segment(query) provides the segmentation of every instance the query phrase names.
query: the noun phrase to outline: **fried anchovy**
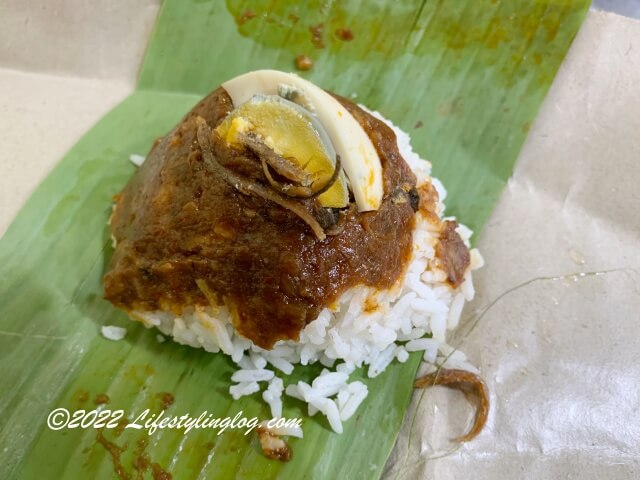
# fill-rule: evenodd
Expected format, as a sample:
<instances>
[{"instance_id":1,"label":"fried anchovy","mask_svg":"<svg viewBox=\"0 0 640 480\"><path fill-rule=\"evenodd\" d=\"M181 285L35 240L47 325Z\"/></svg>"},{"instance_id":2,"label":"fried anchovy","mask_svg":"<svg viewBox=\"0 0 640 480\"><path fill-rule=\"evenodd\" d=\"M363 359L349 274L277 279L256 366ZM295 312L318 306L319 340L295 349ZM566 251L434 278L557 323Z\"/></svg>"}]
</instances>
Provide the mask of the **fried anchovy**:
<instances>
[{"instance_id":1,"label":"fried anchovy","mask_svg":"<svg viewBox=\"0 0 640 480\"><path fill-rule=\"evenodd\" d=\"M470 431L456 440L460 442L466 442L472 440L480 433L487 421L489 409L489 396L488 389L483 379L478 375L468 371L457 369L442 369L417 379L413 385L417 388L426 388L431 386L440 385L462 391L470 402L476 404L476 413L474 423Z\"/></svg>"},{"instance_id":2,"label":"fried anchovy","mask_svg":"<svg viewBox=\"0 0 640 480\"><path fill-rule=\"evenodd\" d=\"M197 127L197 140L202 151L203 157L208 167L214 172L244 195L250 195L257 196L275 203L291 211L307 223L318 239L323 241L326 237L326 234L316 219L301 205L287 198L273 190L257 183L249 181L225 168L217 161L213 152L211 139L212 131L204 118L198 116L195 120Z\"/></svg>"}]
</instances>

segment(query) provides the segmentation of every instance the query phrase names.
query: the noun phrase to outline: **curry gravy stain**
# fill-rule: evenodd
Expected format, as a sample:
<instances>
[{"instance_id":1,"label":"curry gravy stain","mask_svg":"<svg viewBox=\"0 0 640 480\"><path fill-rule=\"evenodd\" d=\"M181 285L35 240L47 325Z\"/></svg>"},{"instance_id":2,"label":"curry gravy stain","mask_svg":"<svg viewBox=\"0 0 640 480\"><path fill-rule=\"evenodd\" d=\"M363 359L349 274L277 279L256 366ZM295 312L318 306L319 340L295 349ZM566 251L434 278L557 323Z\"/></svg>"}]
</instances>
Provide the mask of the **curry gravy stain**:
<instances>
[{"instance_id":1,"label":"curry gravy stain","mask_svg":"<svg viewBox=\"0 0 640 480\"><path fill-rule=\"evenodd\" d=\"M168 409L174 402L175 398L171 393L167 392L161 392L156 395L156 396L160 401L161 409L164 410Z\"/></svg>"},{"instance_id":2,"label":"curry gravy stain","mask_svg":"<svg viewBox=\"0 0 640 480\"><path fill-rule=\"evenodd\" d=\"M86 403L89 398L89 391L84 389L78 389L73 395L72 400L73 402L77 402L78 406L80 406L85 403Z\"/></svg>"},{"instance_id":3,"label":"curry gravy stain","mask_svg":"<svg viewBox=\"0 0 640 480\"><path fill-rule=\"evenodd\" d=\"M136 473L136 479L143 479L144 474L148 469L151 463L148 455L146 452L146 448L148 444L148 440L145 438L141 438L136 444L136 448L134 454L133 466Z\"/></svg>"},{"instance_id":4,"label":"curry gravy stain","mask_svg":"<svg viewBox=\"0 0 640 480\"><path fill-rule=\"evenodd\" d=\"M127 448L128 444L126 444L122 447L120 447L114 443L106 439L103 435L102 429L99 429L97 435L97 442L103 446L107 451L110 454L116 475L122 480L128 480L131 478L128 472L124 468L121 462L121 455Z\"/></svg>"},{"instance_id":5,"label":"curry gravy stain","mask_svg":"<svg viewBox=\"0 0 640 480\"><path fill-rule=\"evenodd\" d=\"M338 28L335 32L336 35L340 40L345 41L352 41L354 37L354 36L353 32L349 29L342 28Z\"/></svg>"},{"instance_id":6,"label":"curry gravy stain","mask_svg":"<svg viewBox=\"0 0 640 480\"><path fill-rule=\"evenodd\" d=\"M155 480L172 480L172 475L168 472L162 469L160 465L156 463L152 463L151 465L153 478Z\"/></svg>"},{"instance_id":7,"label":"curry gravy stain","mask_svg":"<svg viewBox=\"0 0 640 480\"><path fill-rule=\"evenodd\" d=\"M332 52L336 52L346 43L353 43L356 37L366 49L373 46L375 50L389 53L398 49L404 41L408 28L413 22L413 10L398 8L382 8L372 6L359 10L355 16L343 2L334 2L330 4L324 1L314 0L300 4L279 0L260 5L252 5L257 15L254 21L247 24L238 22L244 7L244 2L237 0L226 0L227 7L235 20L240 34L268 46L288 50L292 53L311 47L328 49ZM352 51L354 57L361 57L361 52ZM389 30L388 34L378 35Z\"/></svg>"},{"instance_id":8,"label":"curry gravy stain","mask_svg":"<svg viewBox=\"0 0 640 480\"><path fill-rule=\"evenodd\" d=\"M408 52L414 56L439 56L449 50L460 59L473 54L475 64L493 66L498 60L503 67L497 71L509 79L514 72L528 67L554 73L556 61L544 61L545 57L564 55L565 47L549 48L556 39L563 23L581 15L584 7L574 4L556 3L540 0L527 3L524 9L522 3L503 0L474 0L461 9L462 2L425 2L421 5L398 5L394 3L381 7L371 2L361 2L359 10L353 9L353 2L327 2L323 0L313 0L300 4L279 0L251 5L256 17L250 22L242 21L246 2L239 0L226 0L227 8L235 20L240 34L268 47L287 50L294 55L314 46L349 59L363 59L375 54L391 59ZM505 62L508 52L512 53L510 61Z\"/></svg>"},{"instance_id":9,"label":"curry gravy stain","mask_svg":"<svg viewBox=\"0 0 640 480\"><path fill-rule=\"evenodd\" d=\"M294 59L295 63L296 69L303 71L306 71L311 69L313 65L313 61L306 55L301 54L301 55L296 56L295 61Z\"/></svg>"},{"instance_id":10,"label":"curry gravy stain","mask_svg":"<svg viewBox=\"0 0 640 480\"><path fill-rule=\"evenodd\" d=\"M311 43L317 48L321 49L325 47L324 38L324 23L319 23L319 24L308 27L311 34Z\"/></svg>"},{"instance_id":11,"label":"curry gravy stain","mask_svg":"<svg viewBox=\"0 0 640 480\"><path fill-rule=\"evenodd\" d=\"M238 25L242 25L256 16L256 14L253 10L249 9L246 9L236 20L238 24Z\"/></svg>"},{"instance_id":12,"label":"curry gravy stain","mask_svg":"<svg viewBox=\"0 0 640 480\"><path fill-rule=\"evenodd\" d=\"M376 311L379 307L379 305L375 297L371 296L370 296L366 298L364 305L364 309L363 309L365 313L372 313Z\"/></svg>"},{"instance_id":13,"label":"curry gravy stain","mask_svg":"<svg viewBox=\"0 0 640 480\"><path fill-rule=\"evenodd\" d=\"M102 428L97 432L97 442L105 448L111 457L115 473L118 478L122 480L131 480L133 477L136 480L144 480L146 472L151 471L151 475L154 480L172 480L172 474L161 467L157 462L153 462L146 450L148 443L148 438L145 436L138 440L132 453L134 458L131 462L132 471L130 472L125 469L122 459L123 454L127 451L129 444L125 443L122 447L104 437Z\"/></svg>"},{"instance_id":14,"label":"curry gravy stain","mask_svg":"<svg viewBox=\"0 0 640 480\"><path fill-rule=\"evenodd\" d=\"M115 436L118 437L122 434L129 422L125 417L119 419L116 426L113 431Z\"/></svg>"},{"instance_id":15,"label":"curry gravy stain","mask_svg":"<svg viewBox=\"0 0 640 480\"><path fill-rule=\"evenodd\" d=\"M103 393L104 394L98 394L94 399L94 404L97 405L105 404L109 403L110 399L108 395Z\"/></svg>"},{"instance_id":16,"label":"curry gravy stain","mask_svg":"<svg viewBox=\"0 0 640 480\"><path fill-rule=\"evenodd\" d=\"M172 474L163 469L158 463L152 461L146 451L146 447L148 446L148 442L147 438L142 438L137 442L134 454L133 466L136 473L136 480L143 480L145 472L147 472L151 467L151 474L154 480L172 480Z\"/></svg>"}]
</instances>

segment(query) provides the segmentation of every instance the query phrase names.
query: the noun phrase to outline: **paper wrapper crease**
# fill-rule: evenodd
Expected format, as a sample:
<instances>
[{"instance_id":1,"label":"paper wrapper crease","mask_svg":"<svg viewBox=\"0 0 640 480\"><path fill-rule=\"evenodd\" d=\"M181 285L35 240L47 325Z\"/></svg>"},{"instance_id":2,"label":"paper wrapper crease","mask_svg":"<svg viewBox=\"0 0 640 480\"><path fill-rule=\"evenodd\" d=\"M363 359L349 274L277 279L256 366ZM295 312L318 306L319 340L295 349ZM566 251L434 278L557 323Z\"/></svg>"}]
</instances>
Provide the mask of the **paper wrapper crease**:
<instances>
[{"instance_id":1,"label":"paper wrapper crease","mask_svg":"<svg viewBox=\"0 0 640 480\"><path fill-rule=\"evenodd\" d=\"M480 369L491 391L491 409L487 427L477 439L461 446L449 441L467 429L473 414L463 395L441 388L426 392L416 391L399 440L387 467L386 478L410 478L539 479L543 478L618 479L637 478L640 473L640 291L640 163L640 22L609 14L590 13L557 76L524 147L512 177L478 243L487 265L476 274L477 297L465 311L462 324L451 345L458 345Z\"/></svg>"}]
</instances>

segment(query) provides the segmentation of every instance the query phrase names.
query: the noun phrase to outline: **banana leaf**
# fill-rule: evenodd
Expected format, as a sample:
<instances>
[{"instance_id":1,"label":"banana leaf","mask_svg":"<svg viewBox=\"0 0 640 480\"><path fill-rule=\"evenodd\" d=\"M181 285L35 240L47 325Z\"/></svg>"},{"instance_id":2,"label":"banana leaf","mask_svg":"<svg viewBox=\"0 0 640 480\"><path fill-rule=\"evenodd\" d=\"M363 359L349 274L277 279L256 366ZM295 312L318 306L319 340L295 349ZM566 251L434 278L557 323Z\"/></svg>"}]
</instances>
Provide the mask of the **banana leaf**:
<instances>
[{"instance_id":1,"label":"banana leaf","mask_svg":"<svg viewBox=\"0 0 640 480\"><path fill-rule=\"evenodd\" d=\"M414 354L406 364L392 364L380 377L369 379L360 371L354 375L367 383L370 393L356 415L346 423L343 435L334 434L321 416L309 417L302 403L286 397L284 417L303 419L304 439L290 441L294 457L287 464L265 458L254 434L245 435L243 430L159 430L149 436L145 430L121 429L99 431L91 428L52 430L47 426L48 413L57 408L92 410L109 396L101 408L122 409L131 420L144 411L197 416L206 411L216 417L269 417L259 393L233 402L227 393L234 364L225 356L157 340L157 333L132 322L103 299L101 279L112 252L107 224L112 196L124 186L136 167L126 160L131 153L146 153L155 138L164 134L204 95L225 79L259 67L293 71L295 56L306 55L313 61L313 69L299 73L321 86L370 106L412 134L415 151L432 161L435 173L449 190L448 212L478 231L486 221L512 169L524 139L591 2L587 0L384 0L326 2L165 0L157 20L135 92L97 123L72 149L33 194L0 241L0 447L0 478L153 478L153 463L177 478L379 478L401 425L420 358ZM126 326L126 339L115 343L100 336L101 325ZM291 381L312 377L318 367L295 368Z\"/></svg>"}]
</instances>

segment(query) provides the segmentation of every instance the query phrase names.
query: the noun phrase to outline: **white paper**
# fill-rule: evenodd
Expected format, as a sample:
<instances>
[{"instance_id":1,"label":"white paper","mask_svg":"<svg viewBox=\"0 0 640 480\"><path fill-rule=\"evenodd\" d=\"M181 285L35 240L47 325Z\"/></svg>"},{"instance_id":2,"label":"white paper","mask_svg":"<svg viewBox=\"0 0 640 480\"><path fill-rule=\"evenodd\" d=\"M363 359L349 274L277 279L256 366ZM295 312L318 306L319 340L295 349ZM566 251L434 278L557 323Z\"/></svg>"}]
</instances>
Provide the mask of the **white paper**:
<instances>
[{"instance_id":1,"label":"white paper","mask_svg":"<svg viewBox=\"0 0 640 480\"><path fill-rule=\"evenodd\" d=\"M86 2L75 0L38 1L34 0L3 0L0 4L0 125L2 154L0 158L0 237L28 197L66 153L98 120L133 91L138 71L159 6L159 0L101 0Z\"/></svg>"},{"instance_id":2,"label":"white paper","mask_svg":"<svg viewBox=\"0 0 640 480\"><path fill-rule=\"evenodd\" d=\"M386 478L457 479L628 479L640 477L640 22L608 14L590 13L554 83L521 154L513 176L478 243L487 265L475 275L478 297L466 310L459 338L482 311L495 301L459 346L481 370L491 392L491 410L487 427L477 439L460 447L448 440L461 434L470 423L472 411L462 394L439 387L416 395L386 473ZM583 276L579 272L603 272Z\"/></svg>"},{"instance_id":3,"label":"white paper","mask_svg":"<svg viewBox=\"0 0 640 480\"><path fill-rule=\"evenodd\" d=\"M480 369L491 390L492 407L487 427L475 441L461 446L449 442L469 425L472 412L462 395L442 388L417 392L387 470L386 478L544 479L548 478L613 479L640 478L640 135L640 22L608 14L590 13L554 83L518 161L516 170L479 242L487 264L475 277L478 299L467 309L459 337L464 339L461 348ZM39 182L91 125L133 89L135 77L158 6L156 1L44 2L9 0L0 4L0 129L3 133L0 184L0 235ZM470 335L464 329L494 300ZM574 276L578 272L606 272L600 275Z\"/></svg>"}]
</instances>

